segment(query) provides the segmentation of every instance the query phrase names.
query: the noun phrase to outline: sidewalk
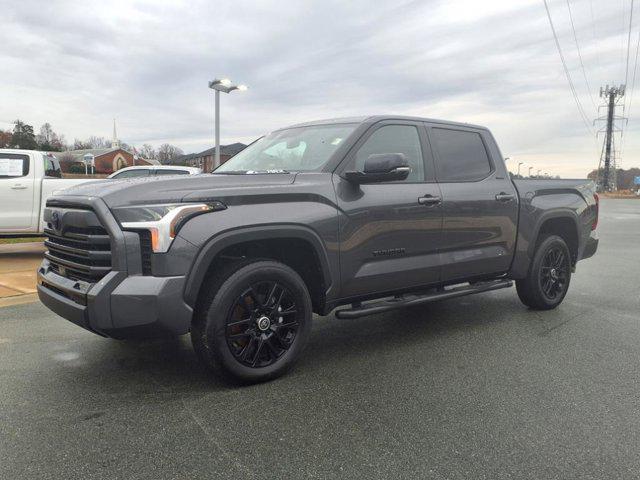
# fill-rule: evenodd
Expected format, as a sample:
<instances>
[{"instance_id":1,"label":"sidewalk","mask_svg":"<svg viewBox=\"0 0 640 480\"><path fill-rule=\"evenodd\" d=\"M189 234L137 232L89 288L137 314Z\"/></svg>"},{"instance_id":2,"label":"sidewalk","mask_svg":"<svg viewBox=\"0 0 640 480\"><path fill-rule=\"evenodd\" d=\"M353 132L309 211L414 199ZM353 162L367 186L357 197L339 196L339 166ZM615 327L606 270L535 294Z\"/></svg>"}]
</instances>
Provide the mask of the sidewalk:
<instances>
[{"instance_id":1,"label":"sidewalk","mask_svg":"<svg viewBox=\"0 0 640 480\"><path fill-rule=\"evenodd\" d=\"M45 248L41 241L31 243L0 244L0 307L37 301L36 286L36 271L41 262Z\"/></svg>"}]
</instances>

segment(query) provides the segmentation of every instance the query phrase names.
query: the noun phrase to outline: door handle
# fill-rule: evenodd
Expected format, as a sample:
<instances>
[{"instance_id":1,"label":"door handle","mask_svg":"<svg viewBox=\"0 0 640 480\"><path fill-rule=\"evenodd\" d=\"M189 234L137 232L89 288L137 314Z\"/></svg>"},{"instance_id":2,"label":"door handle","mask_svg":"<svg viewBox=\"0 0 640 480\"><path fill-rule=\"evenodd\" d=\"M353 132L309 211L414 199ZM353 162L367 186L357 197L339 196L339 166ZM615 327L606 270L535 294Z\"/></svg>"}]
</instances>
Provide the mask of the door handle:
<instances>
[{"instance_id":1,"label":"door handle","mask_svg":"<svg viewBox=\"0 0 640 480\"><path fill-rule=\"evenodd\" d=\"M429 206L440 204L442 200L441 197L429 195L424 195L426 196L420 197L418 199L418 203L422 205Z\"/></svg>"},{"instance_id":2,"label":"door handle","mask_svg":"<svg viewBox=\"0 0 640 480\"><path fill-rule=\"evenodd\" d=\"M515 199L515 195L504 193L506 192L501 192L495 196L496 201L503 202L509 202Z\"/></svg>"},{"instance_id":3,"label":"door handle","mask_svg":"<svg viewBox=\"0 0 640 480\"><path fill-rule=\"evenodd\" d=\"M27 187L27 186L19 184L13 184L15 185L11 186L11 189L18 190L26 189Z\"/></svg>"}]
</instances>

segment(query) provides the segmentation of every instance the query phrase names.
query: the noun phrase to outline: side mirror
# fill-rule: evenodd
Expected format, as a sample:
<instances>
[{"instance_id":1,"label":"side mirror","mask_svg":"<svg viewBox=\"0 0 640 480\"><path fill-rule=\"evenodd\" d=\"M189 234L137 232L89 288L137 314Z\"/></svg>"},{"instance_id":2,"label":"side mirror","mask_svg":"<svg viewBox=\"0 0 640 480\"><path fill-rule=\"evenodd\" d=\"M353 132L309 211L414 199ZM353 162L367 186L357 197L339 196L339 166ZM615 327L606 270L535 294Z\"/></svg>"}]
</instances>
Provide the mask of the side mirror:
<instances>
[{"instance_id":1,"label":"side mirror","mask_svg":"<svg viewBox=\"0 0 640 480\"><path fill-rule=\"evenodd\" d=\"M401 180L405 180L408 176L411 170L405 155L401 153L386 153L384 154L375 154L369 155L364 164L364 171L348 171L344 173L344 178L352 183L361 184L385 182Z\"/></svg>"}]
</instances>

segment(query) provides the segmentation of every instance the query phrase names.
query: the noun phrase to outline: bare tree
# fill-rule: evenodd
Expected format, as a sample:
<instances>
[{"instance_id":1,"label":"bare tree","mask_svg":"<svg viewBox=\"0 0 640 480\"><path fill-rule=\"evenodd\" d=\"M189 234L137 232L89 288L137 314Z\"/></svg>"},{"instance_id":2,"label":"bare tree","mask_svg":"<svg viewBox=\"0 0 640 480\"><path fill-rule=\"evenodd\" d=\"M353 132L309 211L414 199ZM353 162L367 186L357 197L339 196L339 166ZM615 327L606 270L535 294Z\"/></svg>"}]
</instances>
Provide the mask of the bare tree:
<instances>
[{"instance_id":1,"label":"bare tree","mask_svg":"<svg viewBox=\"0 0 640 480\"><path fill-rule=\"evenodd\" d=\"M172 160L182 155L183 155L183 151L179 148L175 146L165 143L160 146L158 150L157 159L163 164L169 163Z\"/></svg>"},{"instance_id":2,"label":"bare tree","mask_svg":"<svg viewBox=\"0 0 640 480\"><path fill-rule=\"evenodd\" d=\"M36 136L36 140L38 144L39 149L45 151L63 151L66 147L63 135L59 135L54 132L50 123L47 122L41 126L40 133Z\"/></svg>"},{"instance_id":3,"label":"bare tree","mask_svg":"<svg viewBox=\"0 0 640 480\"><path fill-rule=\"evenodd\" d=\"M145 159L157 159L157 153L151 144L143 144L139 151L140 156Z\"/></svg>"},{"instance_id":4,"label":"bare tree","mask_svg":"<svg viewBox=\"0 0 640 480\"><path fill-rule=\"evenodd\" d=\"M86 143L92 146L90 148L96 149L101 148L106 148L110 147L111 144L103 137L94 136L90 136Z\"/></svg>"}]
</instances>

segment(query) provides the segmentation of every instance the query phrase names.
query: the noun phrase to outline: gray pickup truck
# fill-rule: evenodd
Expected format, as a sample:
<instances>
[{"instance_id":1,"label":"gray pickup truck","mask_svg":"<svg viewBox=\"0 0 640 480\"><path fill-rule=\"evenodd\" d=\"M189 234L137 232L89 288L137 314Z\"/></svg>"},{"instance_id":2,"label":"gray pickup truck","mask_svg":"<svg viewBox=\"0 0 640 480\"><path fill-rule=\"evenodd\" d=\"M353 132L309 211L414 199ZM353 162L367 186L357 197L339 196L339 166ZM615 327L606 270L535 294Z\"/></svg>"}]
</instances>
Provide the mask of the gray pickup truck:
<instances>
[{"instance_id":1,"label":"gray pickup truck","mask_svg":"<svg viewBox=\"0 0 640 480\"><path fill-rule=\"evenodd\" d=\"M376 116L309 122L274 131L251 145L210 174L181 177L149 177L75 186L49 199L45 211L47 252L38 272L38 291L41 301L57 314L90 331L112 338L191 334L194 349L206 365L230 377L250 383L274 378L291 367L309 338L313 313L349 319L385 311L509 287L515 282L519 298L530 308L544 310L558 307L566 294L578 261L593 255L597 248L598 198L591 180L512 180L490 130L479 126L412 117Z\"/></svg>"}]
</instances>

